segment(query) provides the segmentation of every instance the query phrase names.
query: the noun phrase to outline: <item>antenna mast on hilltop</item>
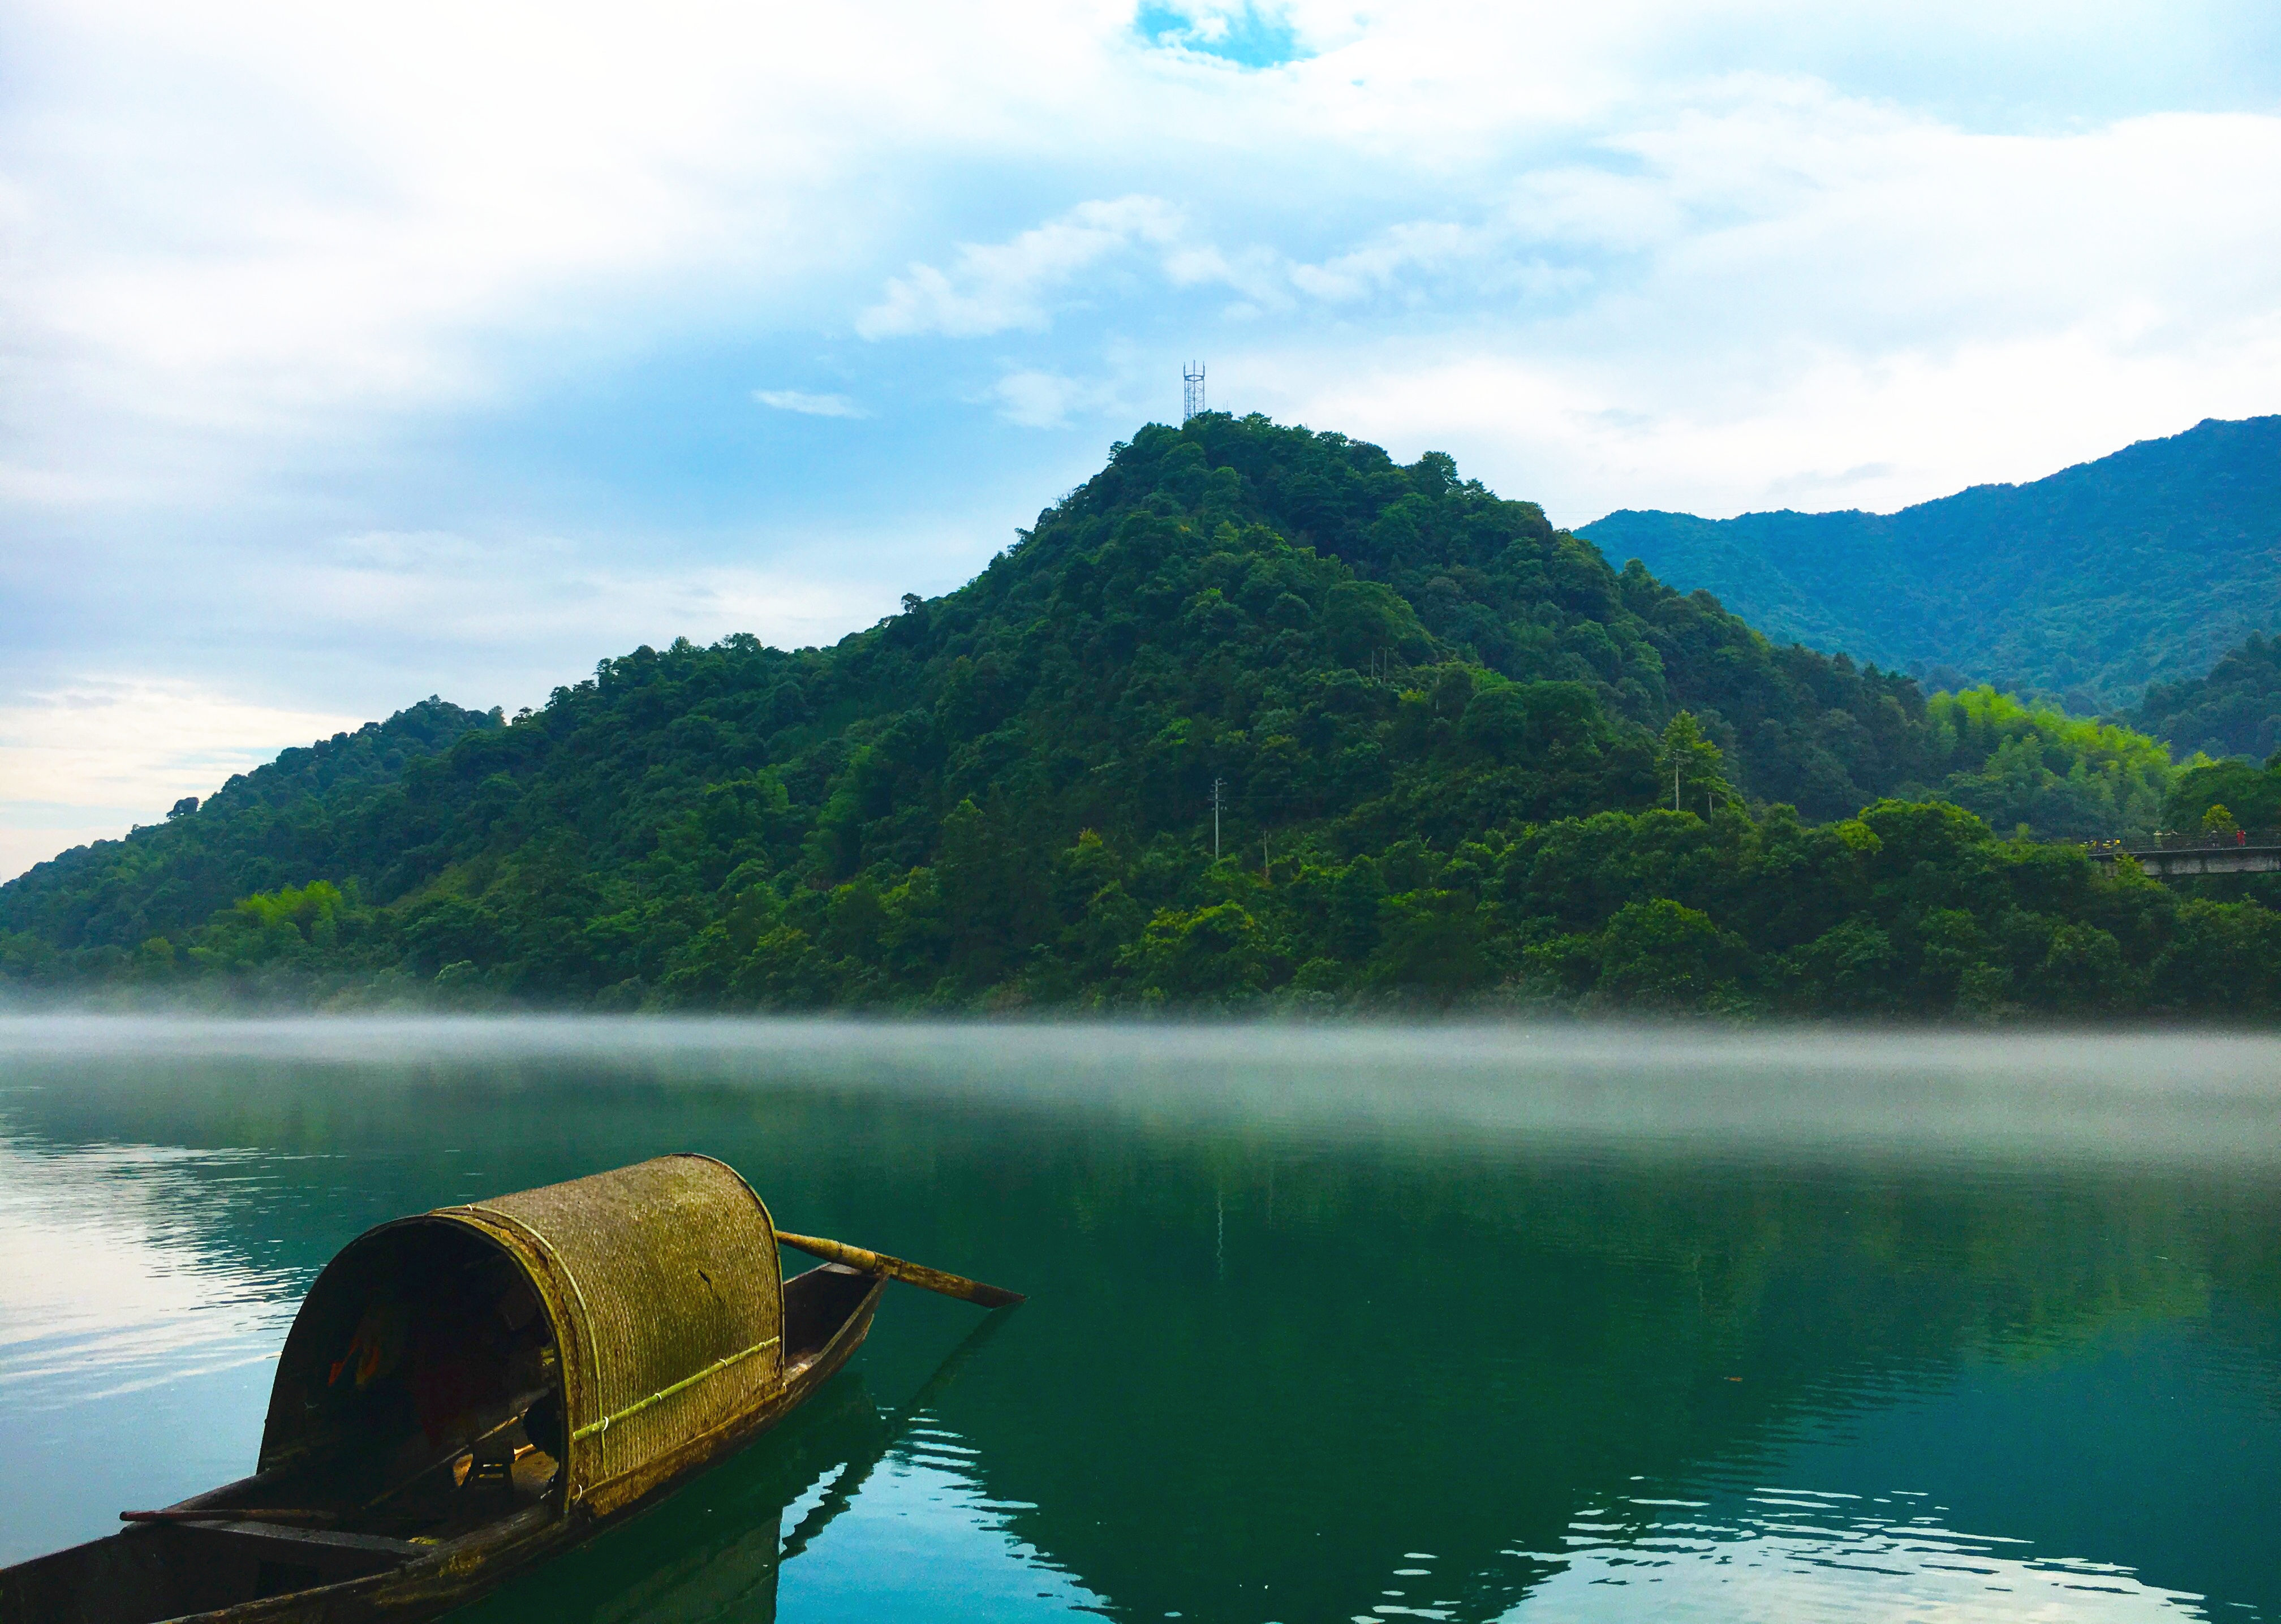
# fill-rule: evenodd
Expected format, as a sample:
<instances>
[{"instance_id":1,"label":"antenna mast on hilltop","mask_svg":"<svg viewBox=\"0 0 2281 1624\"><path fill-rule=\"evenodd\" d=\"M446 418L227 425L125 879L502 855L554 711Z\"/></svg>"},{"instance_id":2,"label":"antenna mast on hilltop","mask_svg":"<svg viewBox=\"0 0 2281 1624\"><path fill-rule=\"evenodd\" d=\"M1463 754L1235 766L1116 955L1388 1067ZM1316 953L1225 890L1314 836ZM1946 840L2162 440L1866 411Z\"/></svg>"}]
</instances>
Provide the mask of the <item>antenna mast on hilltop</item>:
<instances>
[{"instance_id":1,"label":"antenna mast on hilltop","mask_svg":"<svg viewBox=\"0 0 2281 1624\"><path fill-rule=\"evenodd\" d=\"M1206 411L1205 366L1200 361L1187 362L1184 373L1183 422Z\"/></svg>"}]
</instances>

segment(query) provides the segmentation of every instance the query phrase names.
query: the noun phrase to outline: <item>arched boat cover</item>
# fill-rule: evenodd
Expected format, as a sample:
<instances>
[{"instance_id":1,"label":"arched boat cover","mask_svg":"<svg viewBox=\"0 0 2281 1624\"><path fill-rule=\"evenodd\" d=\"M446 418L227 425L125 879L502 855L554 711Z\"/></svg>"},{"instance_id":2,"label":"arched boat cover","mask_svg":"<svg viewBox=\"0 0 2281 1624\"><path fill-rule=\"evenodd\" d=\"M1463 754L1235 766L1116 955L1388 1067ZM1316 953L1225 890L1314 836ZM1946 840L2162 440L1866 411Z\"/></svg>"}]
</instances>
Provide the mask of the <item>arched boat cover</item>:
<instances>
[{"instance_id":1,"label":"arched boat cover","mask_svg":"<svg viewBox=\"0 0 2281 1624\"><path fill-rule=\"evenodd\" d=\"M606 1513L663 1481L777 1391L783 1380L783 1290L775 1228L762 1202L735 1171L707 1156L676 1154L580 1179L458 1206L378 1226L352 1242L327 1266L303 1303L281 1358L260 1460L265 1469L316 1447L313 1396L338 1369L344 1326L355 1325L391 1249L404 1251L408 1231L434 1236L439 1225L499 1253L533 1287L553 1331L568 1433L563 1488L568 1504Z\"/></svg>"}]
</instances>

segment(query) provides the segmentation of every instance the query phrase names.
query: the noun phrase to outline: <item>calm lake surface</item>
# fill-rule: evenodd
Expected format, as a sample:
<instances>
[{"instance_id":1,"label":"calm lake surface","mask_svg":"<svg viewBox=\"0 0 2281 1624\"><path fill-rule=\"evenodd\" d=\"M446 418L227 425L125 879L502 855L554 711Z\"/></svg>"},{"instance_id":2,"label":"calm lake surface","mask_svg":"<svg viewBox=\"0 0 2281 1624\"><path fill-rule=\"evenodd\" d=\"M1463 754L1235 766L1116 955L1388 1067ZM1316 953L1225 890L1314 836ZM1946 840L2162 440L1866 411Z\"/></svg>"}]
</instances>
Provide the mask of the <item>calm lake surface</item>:
<instances>
[{"instance_id":1,"label":"calm lake surface","mask_svg":"<svg viewBox=\"0 0 2281 1624\"><path fill-rule=\"evenodd\" d=\"M0 1033L0 1562L112 1531L119 1509L160 1504L251 1470L275 1356L301 1292L339 1246L384 1218L693 1148L734 1164L789 1229L836 1235L1029 1291L1031 1303L1000 1317L897 1288L859 1359L793 1421L649 1514L460 1614L464 1620L994 1620L1087 1613L1133 1620L2281 1620L2281 1044L2250 1039L1733 1036L1682 1029L1164 1029L537 1021L220 1023L7 1017Z\"/></svg>"}]
</instances>

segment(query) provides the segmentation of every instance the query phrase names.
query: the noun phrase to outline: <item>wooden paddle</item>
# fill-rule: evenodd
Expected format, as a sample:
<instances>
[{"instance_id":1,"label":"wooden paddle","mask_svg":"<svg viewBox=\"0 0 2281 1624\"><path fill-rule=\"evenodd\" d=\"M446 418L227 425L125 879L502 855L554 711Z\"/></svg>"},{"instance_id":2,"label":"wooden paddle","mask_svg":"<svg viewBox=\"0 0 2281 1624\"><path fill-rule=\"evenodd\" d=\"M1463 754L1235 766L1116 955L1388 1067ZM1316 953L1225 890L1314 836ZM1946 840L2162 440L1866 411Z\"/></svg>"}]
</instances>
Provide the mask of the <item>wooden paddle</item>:
<instances>
[{"instance_id":1,"label":"wooden paddle","mask_svg":"<svg viewBox=\"0 0 2281 1624\"><path fill-rule=\"evenodd\" d=\"M1026 1300L1024 1295L831 1239L797 1235L778 1231L776 1238L783 1244L829 1261L870 1273L881 1274L938 1293L993 1309L1017 1304Z\"/></svg>"},{"instance_id":2,"label":"wooden paddle","mask_svg":"<svg viewBox=\"0 0 2281 1624\"><path fill-rule=\"evenodd\" d=\"M120 1520L128 1522L189 1522L254 1520L284 1523L338 1520L337 1513L305 1509L273 1508L218 1508L198 1509L172 1508L158 1510L131 1510L120 1512Z\"/></svg>"}]
</instances>

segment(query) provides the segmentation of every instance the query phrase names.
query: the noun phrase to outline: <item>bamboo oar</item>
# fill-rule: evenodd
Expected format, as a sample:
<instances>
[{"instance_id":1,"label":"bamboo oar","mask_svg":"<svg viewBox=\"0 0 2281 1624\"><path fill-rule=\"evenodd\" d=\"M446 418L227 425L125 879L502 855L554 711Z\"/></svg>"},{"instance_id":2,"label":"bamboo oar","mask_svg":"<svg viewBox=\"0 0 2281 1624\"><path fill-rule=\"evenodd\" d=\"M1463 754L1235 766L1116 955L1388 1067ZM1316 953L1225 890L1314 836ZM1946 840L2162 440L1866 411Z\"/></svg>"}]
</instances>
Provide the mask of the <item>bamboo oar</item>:
<instances>
[{"instance_id":1,"label":"bamboo oar","mask_svg":"<svg viewBox=\"0 0 2281 1624\"><path fill-rule=\"evenodd\" d=\"M867 1272L881 1274L939 1293L992 1309L1017 1304L1025 1300L1024 1295L834 1240L798 1235L778 1231L776 1237L781 1243L823 1259Z\"/></svg>"},{"instance_id":2,"label":"bamboo oar","mask_svg":"<svg viewBox=\"0 0 2281 1624\"><path fill-rule=\"evenodd\" d=\"M281 1522L337 1521L337 1513L304 1509L272 1508L218 1508L198 1509L170 1508L160 1510L120 1512L120 1520L129 1522L174 1522L254 1520Z\"/></svg>"}]
</instances>

